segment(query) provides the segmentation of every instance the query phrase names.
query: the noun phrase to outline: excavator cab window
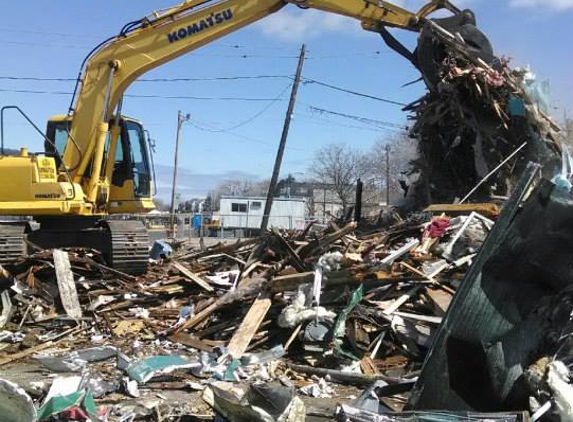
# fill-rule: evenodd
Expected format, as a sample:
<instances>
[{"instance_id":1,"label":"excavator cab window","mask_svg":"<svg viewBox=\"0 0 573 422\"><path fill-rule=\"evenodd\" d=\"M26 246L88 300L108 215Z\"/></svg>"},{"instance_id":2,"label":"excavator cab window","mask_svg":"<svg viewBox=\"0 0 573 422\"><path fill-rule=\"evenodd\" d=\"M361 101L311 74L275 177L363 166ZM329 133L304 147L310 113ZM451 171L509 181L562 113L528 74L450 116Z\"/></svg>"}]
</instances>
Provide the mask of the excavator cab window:
<instances>
[{"instance_id":1,"label":"excavator cab window","mask_svg":"<svg viewBox=\"0 0 573 422\"><path fill-rule=\"evenodd\" d=\"M124 120L123 130L124 136L126 142L122 142L125 146L129 145L129 162L130 172L133 179L134 192L136 197L149 197L151 194L151 175L147 151L147 145L142 126L136 122ZM126 155L124 149L124 159Z\"/></svg>"},{"instance_id":2,"label":"excavator cab window","mask_svg":"<svg viewBox=\"0 0 573 422\"><path fill-rule=\"evenodd\" d=\"M70 128L70 121L49 121L46 134L47 138L53 141L54 144L44 140L44 148L45 152L52 156L54 156L56 160L56 165L59 167L61 163L59 156L63 156L67 145ZM59 154L56 154L56 149Z\"/></svg>"}]
</instances>

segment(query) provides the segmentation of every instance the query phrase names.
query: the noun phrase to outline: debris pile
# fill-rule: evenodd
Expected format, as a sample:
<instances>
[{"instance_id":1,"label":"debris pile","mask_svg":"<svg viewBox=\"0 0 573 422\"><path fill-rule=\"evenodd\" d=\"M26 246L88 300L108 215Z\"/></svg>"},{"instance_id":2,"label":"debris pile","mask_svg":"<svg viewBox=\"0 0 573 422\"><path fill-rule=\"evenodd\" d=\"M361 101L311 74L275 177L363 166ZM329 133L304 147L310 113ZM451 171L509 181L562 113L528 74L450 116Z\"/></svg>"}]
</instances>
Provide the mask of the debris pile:
<instances>
[{"instance_id":1,"label":"debris pile","mask_svg":"<svg viewBox=\"0 0 573 422\"><path fill-rule=\"evenodd\" d=\"M434 66L431 73L434 77L430 82L426 75L426 85L431 88L425 96L405 108L410 113L413 124L410 135L418 141L419 158L409 172L422 175L409 192L408 211L432 203L451 203L456 200L467 200L466 196L479 182L484 182L472 195L472 199L484 202L490 201L492 197L508 197L529 160L542 164L545 177L551 178L559 167L561 154L560 129L547 114L545 94L532 73L525 69L511 69L508 59L488 56L487 61L476 55L472 43L466 43L460 33L452 34L430 21L426 30L431 34L427 42L423 35L420 42L439 43L444 46L436 56L422 58Z\"/></svg>"},{"instance_id":2,"label":"debris pile","mask_svg":"<svg viewBox=\"0 0 573 422\"><path fill-rule=\"evenodd\" d=\"M333 222L327 228L310 225L304 232L272 232L265 236L218 245L206 250L172 250L158 243L155 248L163 251L146 276L136 278L108 268L95 250L41 251L12 266L5 266L1 283L0 363L6 385L17 384L21 389L6 388L12 395L19 391L30 412L36 411L40 421L57 414L61 421L79 415L113 421L132 417L151 417L168 409L170 415L209 415L213 409L230 420L303 420L310 400L329 400L330 415L341 396L350 404L363 388L374 382L398 386L387 406L399 411L405 404L405 394L419 373L433 337L464 274L494 223L495 216L466 211L457 216L423 214L385 229L369 227L358 231L355 222L340 228ZM177 394L194 395L195 399L182 400Z\"/></svg>"},{"instance_id":3,"label":"debris pile","mask_svg":"<svg viewBox=\"0 0 573 422\"><path fill-rule=\"evenodd\" d=\"M422 177L410 194L416 203L435 203L422 212L403 220L396 214L393 224L311 224L302 232L272 230L263 236L194 250L182 244L155 243L151 249L152 264L146 276L134 277L108 267L97 250L41 250L13 265L0 267L0 419L9 422L64 421L222 421L301 422L307 420L374 421L476 421L515 422L573 420L573 388L571 384L573 297L570 251L573 247L573 200L569 176L564 183L539 182L542 166L526 162L532 157L542 162L545 175L554 176L560 150L556 128L525 87L526 73L510 69L505 60L489 64L474 54L461 36L428 21L433 36L445 45L429 95L407 108L415 114L413 133L419 140ZM494 203L466 204L466 200L473 192L478 197L503 197L503 209Z\"/></svg>"},{"instance_id":4,"label":"debris pile","mask_svg":"<svg viewBox=\"0 0 573 422\"><path fill-rule=\"evenodd\" d=\"M281 421L325 420L368 421L418 419L527 421L529 412L546 420L568 421L573 407L570 379L573 302L568 249L573 246L573 200L567 189L539 179L540 166L529 165L502 210L493 204L433 205L424 212L386 226L329 223L326 228L311 224L302 232L282 232L275 229L263 236L196 250L160 242L154 245L156 259L146 276L132 277L107 267L98 252L80 249L41 251L1 270L0 359L0 411L18 403L18 410L7 421L80 420L124 421L129 420L176 420Z\"/></svg>"}]
</instances>

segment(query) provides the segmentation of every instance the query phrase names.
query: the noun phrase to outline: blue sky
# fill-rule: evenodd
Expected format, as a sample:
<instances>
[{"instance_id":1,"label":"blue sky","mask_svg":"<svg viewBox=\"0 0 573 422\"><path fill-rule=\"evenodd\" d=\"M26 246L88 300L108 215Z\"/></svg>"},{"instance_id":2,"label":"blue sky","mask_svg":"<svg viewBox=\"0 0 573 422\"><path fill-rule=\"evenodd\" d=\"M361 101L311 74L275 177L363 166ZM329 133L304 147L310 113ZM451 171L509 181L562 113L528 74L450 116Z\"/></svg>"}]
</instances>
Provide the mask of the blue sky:
<instances>
[{"instance_id":1,"label":"blue sky","mask_svg":"<svg viewBox=\"0 0 573 422\"><path fill-rule=\"evenodd\" d=\"M145 95L252 98L258 101L163 99L128 98L124 106L124 113L142 120L157 142L156 163L161 164L159 185L166 188L170 183L169 170L173 157L177 109L190 113L194 124L184 128L180 160L185 176L180 181L184 195L204 195L214 182L226 177L270 177L289 95L289 81L286 77L252 80L151 83L140 82L132 85L127 93ZM201 78L268 75L277 76L294 75L300 44L306 42L308 54L303 73L305 77L376 96L409 103L423 94L423 86L418 84L405 88L401 87L419 76L404 59L388 50L377 35L362 31L357 21L288 6L277 14L150 72L146 78ZM174 3L167 0L100 0L96 2L29 0L25 2L12 2L3 11L0 26L0 76L75 78L82 59L96 43L116 33L126 23ZM573 56L570 52L573 30L573 0L465 0L457 3L476 11L479 26L490 38L497 54L511 57L515 66L529 64L540 79L548 79L551 83L555 117L561 120L564 108L573 115ZM329 143L344 142L366 150L379 139L391 135L388 131L339 117L312 112L311 106L383 121L406 124L406 117L398 107L369 99L345 94L312 84L302 84L285 154L282 174L292 173L299 178L307 173L315 150ZM66 112L71 96L8 92L4 90L71 92L72 82L44 82L0 80L0 104L18 104L43 128L50 115ZM41 150L41 139L12 114L6 127L7 147L28 145L31 150ZM414 34L396 33L407 45L414 45ZM416 0L397 2L416 10L424 2ZM223 131L214 133L199 128ZM250 123L228 130L246 121Z\"/></svg>"}]
</instances>

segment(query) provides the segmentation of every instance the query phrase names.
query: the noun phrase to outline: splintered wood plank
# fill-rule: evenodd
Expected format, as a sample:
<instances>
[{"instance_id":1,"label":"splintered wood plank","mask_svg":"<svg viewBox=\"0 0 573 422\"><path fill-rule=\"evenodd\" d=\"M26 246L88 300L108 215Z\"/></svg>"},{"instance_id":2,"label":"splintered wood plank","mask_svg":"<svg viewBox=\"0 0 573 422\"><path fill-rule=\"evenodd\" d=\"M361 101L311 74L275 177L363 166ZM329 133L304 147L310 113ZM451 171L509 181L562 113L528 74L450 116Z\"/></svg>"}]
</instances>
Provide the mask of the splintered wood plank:
<instances>
[{"instance_id":1,"label":"splintered wood plank","mask_svg":"<svg viewBox=\"0 0 573 422\"><path fill-rule=\"evenodd\" d=\"M418 285L409 290L404 294L394 301L388 308L383 311L383 314L387 315L391 315L396 311L416 294L422 286Z\"/></svg>"},{"instance_id":2,"label":"splintered wood plank","mask_svg":"<svg viewBox=\"0 0 573 422\"><path fill-rule=\"evenodd\" d=\"M250 343L263 321L271 305L271 299L267 293L263 293L256 299L239 327L229 342L228 349L229 354L235 359L240 359L247 349Z\"/></svg>"},{"instance_id":3,"label":"splintered wood plank","mask_svg":"<svg viewBox=\"0 0 573 422\"><path fill-rule=\"evenodd\" d=\"M172 265L186 277L197 284L201 287L207 291L211 292L215 289L204 280L200 277L189 270L181 264L173 260Z\"/></svg>"},{"instance_id":4,"label":"splintered wood plank","mask_svg":"<svg viewBox=\"0 0 573 422\"><path fill-rule=\"evenodd\" d=\"M55 343L52 341L48 341L48 342L26 349L23 351L10 355L0 358L0 366L9 363L29 356L37 352L41 351L50 347L54 346Z\"/></svg>"},{"instance_id":5,"label":"splintered wood plank","mask_svg":"<svg viewBox=\"0 0 573 422\"><path fill-rule=\"evenodd\" d=\"M473 212L479 213L488 217L494 217L499 215L501 210L498 205L491 203L476 203L472 204L435 204L431 205L424 210L424 212L439 213L446 213L451 216L460 214L463 215Z\"/></svg>"},{"instance_id":6,"label":"splintered wood plank","mask_svg":"<svg viewBox=\"0 0 573 422\"><path fill-rule=\"evenodd\" d=\"M278 229L272 227L272 232L277 239L281 244L287 251L291 259L292 266L299 272L305 272L304 264L299 256L289 244L287 240L283 238Z\"/></svg>"},{"instance_id":7,"label":"splintered wood plank","mask_svg":"<svg viewBox=\"0 0 573 422\"><path fill-rule=\"evenodd\" d=\"M199 350L208 352L212 352L216 346L222 346L225 344L222 342L212 341L206 340L202 340L194 336L183 333L177 333L168 337L171 341L180 343L186 346L195 348Z\"/></svg>"},{"instance_id":8,"label":"splintered wood plank","mask_svg":"<svg viewBox=\"0 0 573 422\"><path fill-rule=\"evenodd\" d=\"M67 314L76 320L82 319L82 312L75 284L68 253L58 249L54 249L53 252L54 263L58 287L62 304Z\"/></svg>"}]
</instances>

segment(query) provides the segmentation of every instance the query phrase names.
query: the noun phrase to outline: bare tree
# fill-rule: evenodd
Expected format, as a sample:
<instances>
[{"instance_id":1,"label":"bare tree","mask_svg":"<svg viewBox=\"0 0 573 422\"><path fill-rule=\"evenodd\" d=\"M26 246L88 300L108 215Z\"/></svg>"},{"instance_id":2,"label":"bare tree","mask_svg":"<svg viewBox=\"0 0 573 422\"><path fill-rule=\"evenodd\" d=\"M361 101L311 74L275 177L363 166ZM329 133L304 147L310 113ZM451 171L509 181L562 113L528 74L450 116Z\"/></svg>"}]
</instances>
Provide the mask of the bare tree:
<instances>
[{"instance_id":1,"label":"bare tree","mask_svg":"<svg viewBox=\"0 0 573 422\"><path fill-rule=\"evenodd\" d=\"M211 197L210 204L212 210L218 210L220 205L220 200L221 196L265 196L267 193L270 180L264 180L258 181L247 179L228 179L219 184L215 189L209 192L209 196Z\"/></svg>"},{"instance_id":2,"label":"bare tree","mask_svg":"<svg viewBox=\"0 0 573 422\"><path fill-rule=\"evenodd\" d=\"M219 185L217 189L221 195L226 195L243 196L250 195L253 189L253 181L246 179L228 179L223 182Z\"/></svg>"},{"instance_id":3,"label":"bare tree","mask_svg":"<svg viewBox=\"0 0 573 422\"><path fill-rule=\"evenodd\" d=\"M258 181L253 184L253 188L252 195L255 196L266 196L270 185L270 179L263 179L265 180Z\"/></svg>"},{"instance_id":4,"label":"bare tree","mask_svg":"<svg viewBox=\"0 0 573 422\"><path fill-rule=\"evenodd\" d=\"M317 180L324 185L328 186L329 190L333 191L341 203L344 210L352 202L355 190L355 184L358 179L366 175L369 166L367 160L360 151L341 144L332 144L322 148L316 152L312 165L309 169L309 172L314 175Z\"/></svg>"}]
</instances>

